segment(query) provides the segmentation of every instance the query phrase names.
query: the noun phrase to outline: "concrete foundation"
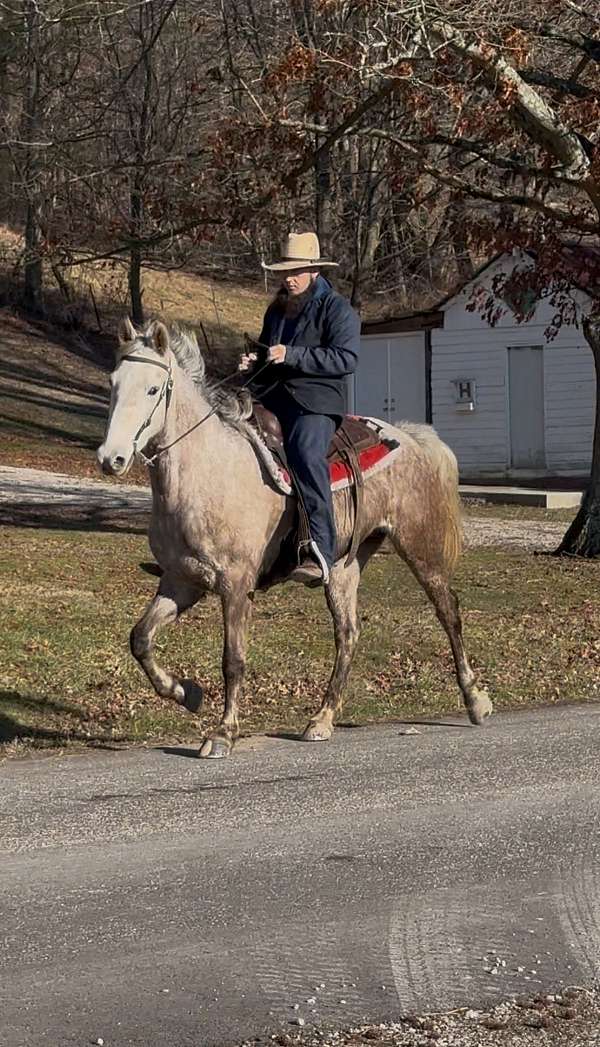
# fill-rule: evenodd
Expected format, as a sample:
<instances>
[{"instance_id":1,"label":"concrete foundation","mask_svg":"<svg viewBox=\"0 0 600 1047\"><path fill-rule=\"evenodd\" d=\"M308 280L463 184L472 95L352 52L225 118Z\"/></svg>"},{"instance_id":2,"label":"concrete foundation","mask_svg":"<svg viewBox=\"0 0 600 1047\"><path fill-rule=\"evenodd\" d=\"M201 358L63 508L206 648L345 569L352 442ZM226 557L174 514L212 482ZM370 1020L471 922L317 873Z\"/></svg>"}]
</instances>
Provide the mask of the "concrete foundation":
<instances>
[{"instance_id":1,"label":"concrete foundation","mask_svg":"<svg viewBox=\"0 0 600 1047\"><path fill-rule=\"evenodd\" d=\"M472 484L461 484L459 488L462 497L480 500L491 503L524 505L551 509L576 508L580 505L583 491L573 490L550 490L505 486L488 486Z\"/></svg>"}]
</instances>

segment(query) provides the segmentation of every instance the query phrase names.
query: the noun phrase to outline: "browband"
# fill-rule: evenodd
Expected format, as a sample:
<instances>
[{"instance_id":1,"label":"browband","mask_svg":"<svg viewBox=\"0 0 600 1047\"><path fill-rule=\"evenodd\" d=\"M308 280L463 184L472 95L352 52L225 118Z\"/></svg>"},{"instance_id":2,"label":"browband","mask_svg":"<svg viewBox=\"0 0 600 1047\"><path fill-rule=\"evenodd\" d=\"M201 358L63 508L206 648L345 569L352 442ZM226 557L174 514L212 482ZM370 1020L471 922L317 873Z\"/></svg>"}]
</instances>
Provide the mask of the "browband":
<instances>
[{"instance_id":1,"label":"browband","mask_svg":"<svg viewBox=\"0 0 600 1047\"><path fill-rule=\"evenodd\" d=\"M125 360L135 362L140 362L153 365L167 371L170 375L171 371L170 366L149 358L141 357L130 354L126 354L120 358L121 361Z\"/></svg>"}]
</instances>

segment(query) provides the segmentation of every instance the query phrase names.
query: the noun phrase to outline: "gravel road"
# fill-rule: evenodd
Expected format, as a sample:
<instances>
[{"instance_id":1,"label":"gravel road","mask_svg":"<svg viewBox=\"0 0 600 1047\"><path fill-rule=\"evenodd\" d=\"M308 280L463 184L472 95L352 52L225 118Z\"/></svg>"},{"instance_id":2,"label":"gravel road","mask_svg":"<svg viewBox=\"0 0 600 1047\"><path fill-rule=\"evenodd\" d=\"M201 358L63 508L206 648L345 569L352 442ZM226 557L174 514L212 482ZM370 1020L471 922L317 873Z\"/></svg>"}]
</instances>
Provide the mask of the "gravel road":
<instances>
[{"instance_id":1,"label":"gravel road","mask_svg":"<svg viewBox=\"0 0 600 1047\"><path fill-rule=\"evenodd\" d=\"M600 962L600 780L597 773L600 706L586 705L496 715L484 729L471 728L462 716L419 726L419 735L403 735L400 724L337 731L332 743L312 746L281 738L248 738L223 764L197 760L192 749L168 748L47 756L0 763L0 837L2 949L0 953L0 1042L3 1047L81 1047L102 1039L107 1047L224 1047L252 1038L326 1034L328 1043L358 1042L326 1031L384 1022L400 1044L449 1044L563 1044L565 1040L544 1038L548 1029L577 1028L567 987L593 985ZM484 1024L493 1009L512 996L546 997L561 996L540 1006L534 1039L508 1040ZM404 1016L457 1009L464 1013L428 1027L400 1022ZM499 1021L517 1020L499 1011Z\"/></svg>"},{"instance_id":2,"label":"gravel road","mask_svg":"<svg viewBox=\"0 0 600 1047\"><path fill-rule=\"evenodd\" d=\"M55 526L62 519L69 525L95 526L101 529L131 529L144 530L146 518L150 508L151 498L149 489L122 483L83 479L31 469L2 466L0 470L0 523L26 524L33 521L41 525ZM565 522L493 519L468 515L465 519L465 534L467 547L498 546L508 548L550 550L556 547L565 530Z\"/></svg>"}]
</instances>

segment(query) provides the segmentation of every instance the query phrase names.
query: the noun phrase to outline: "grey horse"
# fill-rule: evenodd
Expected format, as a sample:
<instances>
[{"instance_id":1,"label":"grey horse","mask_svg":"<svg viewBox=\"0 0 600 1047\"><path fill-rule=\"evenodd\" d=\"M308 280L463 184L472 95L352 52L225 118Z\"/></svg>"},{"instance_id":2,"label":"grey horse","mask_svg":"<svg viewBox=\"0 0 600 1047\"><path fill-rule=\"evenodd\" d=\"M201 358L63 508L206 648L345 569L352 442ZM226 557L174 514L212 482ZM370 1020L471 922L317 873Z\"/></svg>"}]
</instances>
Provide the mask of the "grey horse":
<instances>
[{"instance_id":1,"label":"grey horse","mask_svg":"<svg viewBox=\"0 0 600 1047\"><path fill-rule=\"evenodd\" d=\"M207 381L201 352L193 334L169 330L156 320L139 331L126 319L120 326L117 365L111 376L111 403L105 438L97 456L104 472L123 478L137 455L149 460L153 502L149 539L152 551L163 572L157 592L131 634L131 650L160 697L172 699L194 712L201 706L202 690L193 681L176 679L156 662L153 646L157 630L194 605L208 591L221 599L224 627L223 671L225 695L224 713L219 726L204 739L198 755L213 758L229 756L239 732L238 709L243 684L248 626L255 592L275 570L282 543L293 527L295 502L277 480L277 468L247 420L249 410L242 396L215 388ZM471 723L480 725L493 709L486 690L478 688L464 648L459 607L449 580L461 549L461 522L456 459L429 426L403 423L391 428L400 447L388 466L365 479L365 515L358 554L351 564L345 563L353 526L353 500L349 488L333 495L339 555L324 593L333 619L336 652L333 670L323 701L301 737L314 742L330 739L360 631L356 597L363 567L387 538L425 590L450 641L458 682Z\"/></svg>"}]
</instances>

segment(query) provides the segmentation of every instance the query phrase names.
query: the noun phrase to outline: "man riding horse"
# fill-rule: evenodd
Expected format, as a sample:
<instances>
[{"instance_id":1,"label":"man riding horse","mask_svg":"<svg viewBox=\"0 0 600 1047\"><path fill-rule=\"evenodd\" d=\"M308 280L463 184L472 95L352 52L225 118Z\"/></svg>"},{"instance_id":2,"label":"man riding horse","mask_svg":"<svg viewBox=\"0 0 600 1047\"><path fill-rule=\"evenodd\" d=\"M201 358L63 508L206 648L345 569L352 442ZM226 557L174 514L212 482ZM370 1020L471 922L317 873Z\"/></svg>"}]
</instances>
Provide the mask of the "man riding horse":
<instances>
[{"instance_id":1,"label":"man riding horse","mask_svg":"<svg viewBox=\"0 0 600 1047\"><path fill-rule=\"evenodd\" d=\"M290 576L294 580L312 586L329 583L329 571L335 562L336 539L327 452L345 411L345 379L355 371L360 343L360 319L348 301L334 289L320 270L338 266L335 262L321 259L319 241L315 233L289 234L281 260L262 267L270 271L283 274L282 286L265 314L259 342L265 349L242 356L240 370L247 370L254 365L270 364L251 385L252 393L280 420L286 455L308 518L310 538L299 546L299 563Z\"/></svg>"}]
</instances>

